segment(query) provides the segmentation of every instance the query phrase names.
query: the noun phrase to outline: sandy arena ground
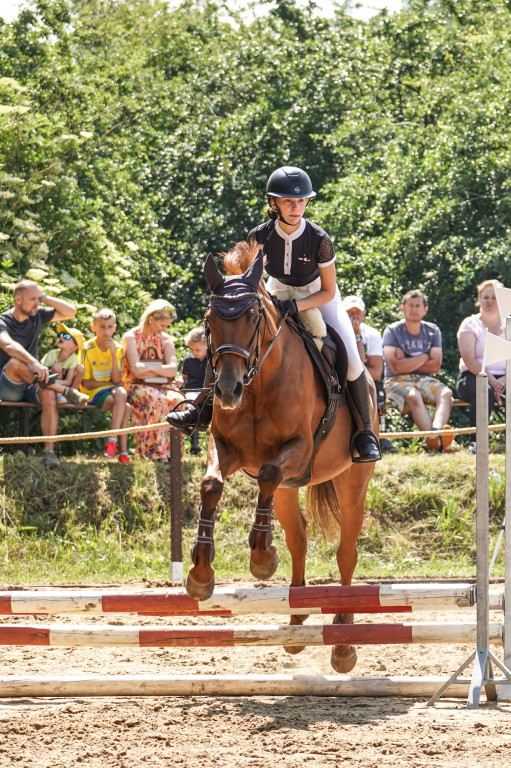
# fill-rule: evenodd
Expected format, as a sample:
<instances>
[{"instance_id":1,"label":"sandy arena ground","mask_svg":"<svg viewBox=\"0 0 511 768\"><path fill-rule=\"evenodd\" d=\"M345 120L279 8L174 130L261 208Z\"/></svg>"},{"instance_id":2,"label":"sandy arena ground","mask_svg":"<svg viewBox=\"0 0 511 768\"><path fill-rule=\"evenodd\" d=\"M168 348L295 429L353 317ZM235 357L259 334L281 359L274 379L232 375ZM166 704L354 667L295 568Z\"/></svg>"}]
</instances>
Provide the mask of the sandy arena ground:
<instances>
[{"instance_id":1,"label":"sandy arena ground","mask_svg":"<svg viewBox=\"0 0 511 768\"><path fill-rule=\"evenodd\" d=\"M465 700L446 699L429 708L423 700L384 698L260 697L182 697L0 699L0 767L70 768L76 765L103 768L221 766L225 768L283 768L359 766L366 768L418 768L450 765L454 768L502 767L511 755L511 703L485 703L476 710L467 710ZM242 647L223 649L162 649L3 647L1 675L26 676L76 674L254 674L332 674L327 647L312 647L292 657L279 647ZM475 648L461 645L360 646L358 663L353 675L442 675L447 679ZM242 618L145 619L111 615L88 618L87 623L160 624L287 623L287 618L274 616ZM476 621L472 611L391 616L360 616L357 621ZM48 617L13 619L26 624L49 623ZM75 623L86 620L76 616L58 619ZM307 623L320 623L323 617L311 617ZM12 617L2 617L3 623L13 623ZM502 615L493 615L492 620L502 621Z\"/></svg>"}]
</instances>

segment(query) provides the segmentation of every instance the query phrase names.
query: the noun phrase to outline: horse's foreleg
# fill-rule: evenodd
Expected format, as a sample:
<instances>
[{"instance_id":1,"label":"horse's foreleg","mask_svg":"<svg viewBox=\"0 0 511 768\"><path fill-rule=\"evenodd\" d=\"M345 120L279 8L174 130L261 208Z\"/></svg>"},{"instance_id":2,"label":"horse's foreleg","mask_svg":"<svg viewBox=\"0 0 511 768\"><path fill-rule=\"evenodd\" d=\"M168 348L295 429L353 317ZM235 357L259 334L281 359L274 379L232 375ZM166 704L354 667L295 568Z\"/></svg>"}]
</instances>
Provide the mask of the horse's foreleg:
<instances>
[{"instance_id":1,"label":"horse's foreleg","mask_svg":"<svg viewBox=\"0 0 511 768\"><path fill-rule=\"evenodd\" d=\"M256 578L267 579L274 573L278 565L278 557L275 548L272 544L272 529L271 516L274 494L285 476L294 476L299 474L306 466L307 446L303 438L294 438L281 447L274 459L262 465L258 474L259 495L255 521L249 537L251 552L250 570Z\"/></svg>"},{"instance_id":2,"label":"horse's foreleg","mask_svg":"<svg viewBox=\"0 0 511 768\"><path fill-rule=\"evenodd\" d=\"M189 571L186 583L186 589L189 596L193 599L202 601L208 599L213 593L215 584L214 571L211 564L215 556L215 550L213 532L215 520L216 509L222 494L224 483L224 479L230 472L221 470L221 464L214 439L211 436L208 448L208 465L205 476L201 483L201 507L198 525L198 531L191 550L191 559L193 564Z\"/></svg>"},{"instance_id":3,"label":"horse's foreleg","mask_svg":"<svg viewBox=\"0 0 511 768\"><path fill-rule=\"evenodd\" d=\"M278 556L275 548L272 544L273 534L273 527L271 519L271 515L273 508L273 494L282 479L282 473L279 467L269 463L262 466L258 476L259 491L255 520L249 536L249 544L251 549L250 564L250 569L253 576L260 579L267 579L271 577L278 567Z\"/></svg>"},{"instance_id":4,"label":"horse's foreleg","mask_svg":"<svg viewBox=\"0 0 511 768\"><path fill-rule=\"evenodd\" d=\"M337 553L337 559L342 585L350 586L358 559L357 546L357 541L363 525L364 503L368 483L372 473L372 467L362 464L354 464L334 481L341 510L341 538ZM332 667L339 673L347 673L353 669L357 661L356 647L351 645L339 645L332 648L331 657ZM354 620L354 614L335 614L332 624L352 624Z\"/></svg>"}]
</instances>

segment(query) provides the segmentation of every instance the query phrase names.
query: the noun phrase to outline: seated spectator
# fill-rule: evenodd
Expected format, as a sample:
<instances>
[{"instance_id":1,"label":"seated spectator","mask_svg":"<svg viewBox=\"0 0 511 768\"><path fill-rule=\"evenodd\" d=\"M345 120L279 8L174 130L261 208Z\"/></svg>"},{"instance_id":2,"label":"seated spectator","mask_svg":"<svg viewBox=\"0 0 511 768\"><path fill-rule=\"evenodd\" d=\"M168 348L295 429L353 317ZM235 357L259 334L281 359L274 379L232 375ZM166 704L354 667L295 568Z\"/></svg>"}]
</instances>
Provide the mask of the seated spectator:
<instances>
[{"instance_id":1,"label":"seated spectator","mask_svg":"<svg viewBox=\"0 0 511 768\"><path fill-rule=\"evenodd\" d=\"M96 335L84 344L82 355L83 378L80 384L80 391L89 395L89 405L93 405L103 410L112 412L111 430L128 428L131 408L127 402L127 393L122 384L122 378L124 358L122 346L113 339L116 328L116 317L111 309L103 308L94 313L91 329ZM127 450L127 434L121 434L119 438L119 450L118 458L121 463L129 463L130 459ZM104 455L113 459L117 454L117 437L107 438Z\"/></svg>"},{"instance_id":2,"label":"seated spectator","mask_svg":"<svg viewBox=\"0 0 511 768\"><path fill-rule=\"evenodd\" d=\"M169 410L185 398L175 390L177 386L173 381L178 369L178 364L172 337L166 331L176 318L176 311L169 302L159 299L152 302L141 315L139 323L136 327L125 333L122 339L126 362L124 378L132 411L132 426L163 422ZM169 462L170 452L170 435L168 430L161 429L134 433L136 448L139 455L155 461Z\"/></svg>"},{"instance_id":3,"label":"seated spectator","mask_svg":"<svg viewBox=\"0 0 511 768\"><path fill-rule=\"evenodd\" d=\"M366 312L364 300L359 296L350 295L344 298L343 305L352 323L360 359L373 378L376 388L379 411L385 412L385 395L382 378L383 372L383 354L382 337L378 331L364 322ZM379 440L382 452L394 452L398 449L388 439L384 438Z\"/></svg>"},{"instance_id":4,"label":"seated spectator","mask_svg":"<svg viewBox=\"0 0 511 768\"><path fill-rule=\"evenodd\" d=\"M485 342L486 330L495 335L505 339L505 334L496 299L495 290L495 285L502 286L499 281L492 279L483 282L477 286L477 300L476 304L480 309L479 313L466 317L461 323L457 333L458 347L460 354L459 373L457 381L457 388L458 396L469 403L469 426L476 426L476 375L481 373ZM485 370L488 376L488 406L490 415L496 404L500 405L502 396L505 391L505 383L506 363L503 361L486 366ZM473 433L469 438L469 449L472 453L476 453L476 437Z\"/></svg>"},{"instance_id":5,"label":"seated spectator","mask_svg":"<svg viewBox=\"0 0 511 768\"><path fill-rule=\"evenodd\" d=\"M204 327L198 327L191 330L185 338L185 342L190 350L191 354L184 358L182 369L183 386L188 390L200 390L204 387L207 365L207 345L205 331ZM191 437L191 446L190 450L192 454L198 454L200 453L198 432L194 432ZM187 392L187 399L190 399L191 393Z\"/></svg>"},{"instance_id":6,"label":"seated spectator","mask_svg":"<svg viewBox=\"0 0 511 768\"><path fill-rule=\"evenodd\" d=\"M427 299L420 290L411 290L406 293L402 301L401 310L404 315L404 320L398 321L388 326L383 333L383 348L385 359L385 386L388 401L394 404L401 413L410 413L414 422L421 431L428 431L446 429L452 406L452 391L434 376L440 369L442 361L442 345L441 332L435 324L422 321L428 310ZM427 437L426 444L430 450L445 450L450 446L454 438L449 436L437 437ZM432 420L425 404L436 406Z\"/></svg>"},{"instance_id":7,"label":"seated spectator","mask_svg":"<svg viewBox=\"0 0 511 768\"><path fill-rule=\"evenodd\" d=\"M59 323L57 327L57 347L46 353L41 361L57 378L49 387L57 392L57 401L64 401L81 406L85 405L90 397L77 389L83 376L83 368L79 362L85 339L82 333L77 328L69 328L63 323Z\"/></svg>"},{"instance_id":8,"label":"seated spectator","mask_svg":"<svg viewBox=\"0 0 511 768\"><path fill-rule=\"evenodd\" d=\"M23 280L14 286L14 307L0 314L0 399L12 402L26 401L41 406L41 429L43 436L51 436L56 434L58 426L58 412L56 404L56 393L48 388L50 374L47 366L39 361L38 340L42 329L48 322L58 322L75 317L76 308L65 300L47 296L35 282ZM54 451L54 442L46 441L44 445L44 463L49 470L58 467L60 463Z\"/></svg>"}]
</instances>

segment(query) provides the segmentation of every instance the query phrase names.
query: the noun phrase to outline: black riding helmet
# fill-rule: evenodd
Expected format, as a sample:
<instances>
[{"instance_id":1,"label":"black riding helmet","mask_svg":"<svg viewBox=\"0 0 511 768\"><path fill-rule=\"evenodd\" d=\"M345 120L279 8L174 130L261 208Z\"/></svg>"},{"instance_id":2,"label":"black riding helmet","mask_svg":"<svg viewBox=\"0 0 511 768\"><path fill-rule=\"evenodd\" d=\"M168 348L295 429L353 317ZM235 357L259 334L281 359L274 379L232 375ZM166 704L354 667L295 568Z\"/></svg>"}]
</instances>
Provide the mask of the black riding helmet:
<instances>
[{"instance_id":1,"label":"black riding helmet","mask_svg":"<svg viewBox=\"0 0 511 768\"><path fill-rule=\"evenodd\" d=\"M288 198L295 199L304 198L310 200L316 197L316 193L312 190L312 183L307 173L298 167L292 166L285 166L278 169L271 174L267 182L266 193L268 201L270 205L268 212L269 217L273 219L277 218L285 223L287 223L283 217L277 201L278 198ZM274 208L270 204L273 199Z\"/></svg>"},{"instance_id":2,"label":"black riding helmet","mask_svg":"<svg viewBox=\"0 0 511 768\"><path fill-rule=\"evenodd\" d=\"M267 196L276 198L280 197L285 198L305 198L312 199L316 197L316 193L312 190L312 183L307 173L298 167L292 166L285 166L278 169L271 174L268 180L266 190Z\"/></svg>"}]
</instances>

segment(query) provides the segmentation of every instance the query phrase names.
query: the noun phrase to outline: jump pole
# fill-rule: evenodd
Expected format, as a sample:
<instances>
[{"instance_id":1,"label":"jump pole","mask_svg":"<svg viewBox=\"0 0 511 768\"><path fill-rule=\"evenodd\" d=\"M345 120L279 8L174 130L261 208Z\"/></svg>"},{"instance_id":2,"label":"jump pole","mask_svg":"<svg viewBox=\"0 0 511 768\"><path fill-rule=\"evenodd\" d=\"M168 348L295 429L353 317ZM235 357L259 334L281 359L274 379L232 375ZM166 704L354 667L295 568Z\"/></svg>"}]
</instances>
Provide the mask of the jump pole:
<instances>
[{"instance_id":1,"label":"jump pole","mask_svg":"<svg viewBox=\"0 0 511 768\"><path fill-rule=\"evenodd\" d=\"M98 676L71 675L55 677L43 676L25 678L12 676L0 677L0 698L31 697L155 696L275 696L410 697L430 697L444 680L440 677L352 677L345 675L312 676L302 675L212 675L164 675L150 676L138 675ZM467 696L471 680L467 679L444 691L442 695L450 698Z\"/></svg>"},{"instance_id":2,"label":"jump pole","mask_svg":"<svg viewBox=\"0 0 511 768\"><path fill-rule=\"evenodd\" d=\"M92 647L223 647L246 646L303 646L389 644L422 644L439 643L443 644L470 643L476 640L477 624L449 623L424 623L402 624L383 624L273 625L237 625L216 627L206 626L119 626L105 625L91 626L62 624L28 626L19 624L12 625L0 624L0 646ZM488 629L488 641L497 644L502 644L502 624L494 623Z\"/></svg>"},{"instance_id":3,"label":"jump pole","mask_svg":"<svg viewBox=\"0 0 511 768\"><path fill-rule=\"evenodd\" d=\"M431 698L427 704L433 704L449 685L461 683L460 674L474 661L467 704L467 708L478 708L480 699L481 689L485 688L487 700L497 700L496 684L511 683L511 672L489 648L490 637L489 614L489 468L488 413L488 382L486 373L482 372L476 376L476 530L477 622L476 649L471 655ZM492 661L500 670L504 677L496 678L493 674Z\"/></svg>"},{"instance_id":4,"label":"jump pole","mask_svg":"<svg viewBox=\"0 0 511 768\"><path fill-rule=\"evenodd\" d=\"M218 588L208 600L199 602L191 599L182 588L165 589L108 591L87 589L82 590L12 591L0 591L0 615L49 615L82 613L92 615L115 613L132 613L151 616L229 616L262 614L271 615L309 615L347 613L408 613L424 610L456 610L475 606L475 588L469 583L452 584L439 583L435 584L397 584L340 586L336 584L299 587L240 587ZM503 610L503 592L494 589L490 594L490 607L494 610Z\"/></svg>"}]
</instances>

